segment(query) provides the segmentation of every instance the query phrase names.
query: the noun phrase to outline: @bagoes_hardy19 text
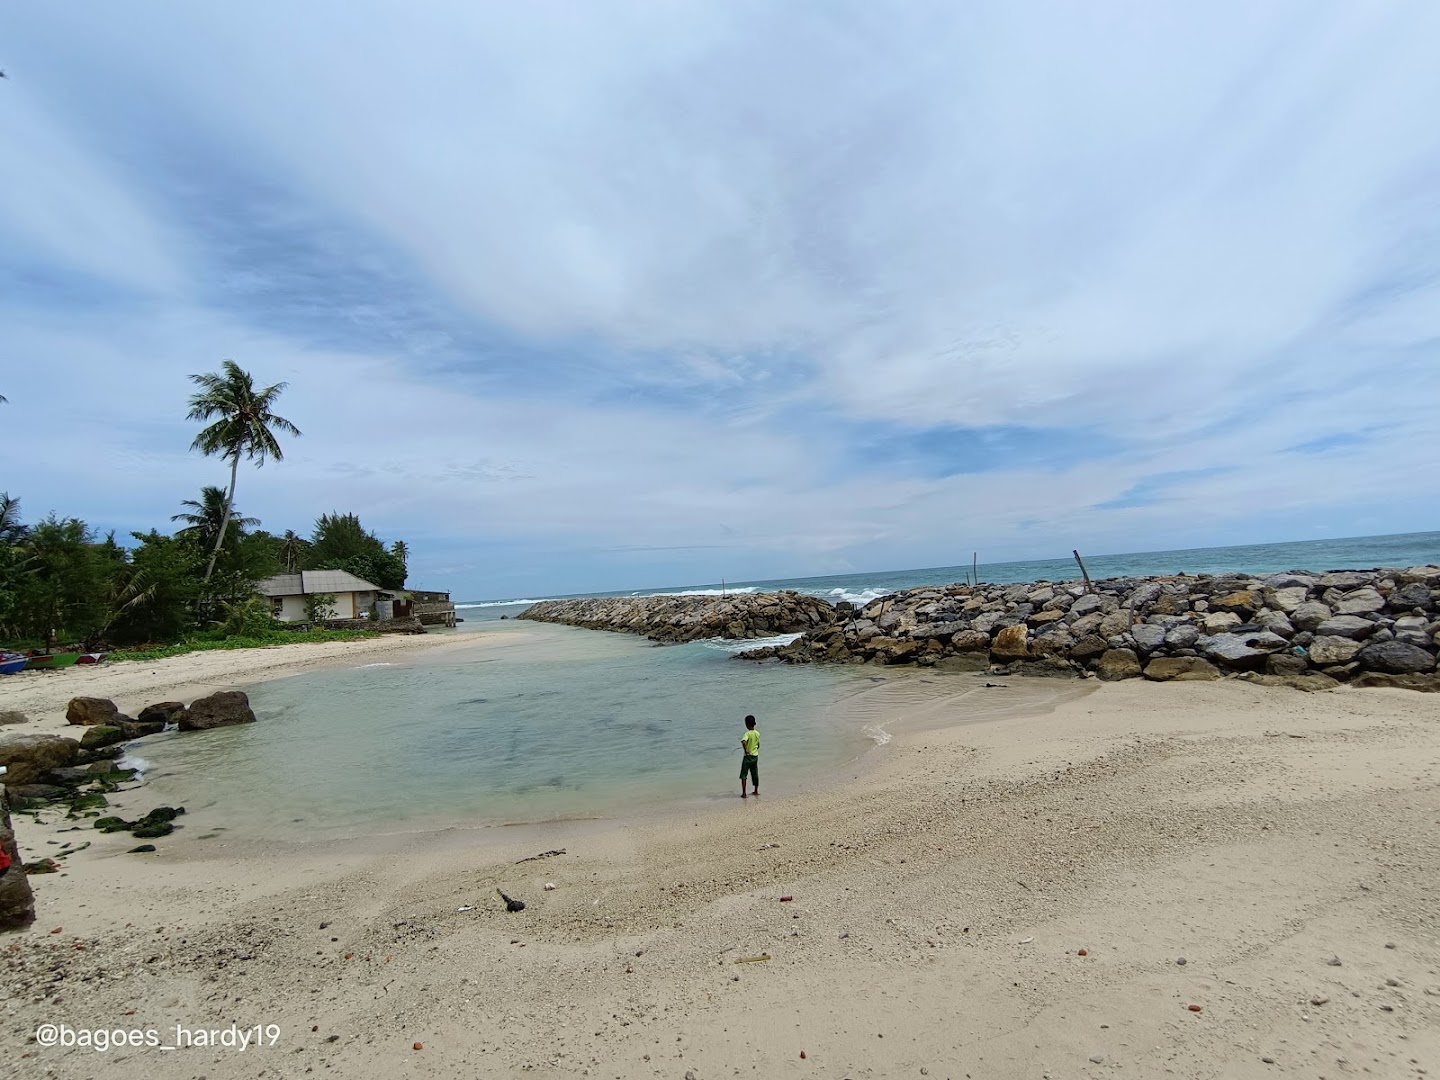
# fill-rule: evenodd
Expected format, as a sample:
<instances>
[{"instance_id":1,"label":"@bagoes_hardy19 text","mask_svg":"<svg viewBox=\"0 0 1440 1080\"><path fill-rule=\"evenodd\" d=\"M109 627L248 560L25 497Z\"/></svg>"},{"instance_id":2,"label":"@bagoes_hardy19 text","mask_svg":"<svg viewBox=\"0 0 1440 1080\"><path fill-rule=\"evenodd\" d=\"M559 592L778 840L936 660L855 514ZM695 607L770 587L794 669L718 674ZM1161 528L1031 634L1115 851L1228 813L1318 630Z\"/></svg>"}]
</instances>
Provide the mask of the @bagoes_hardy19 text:
<instances>
[{"instance_id":1,"label":"@bagoes_hardy19 text","mask_svg":"<svg viewBox=\"0 0 1440 1080\"><path fill-rule=\"evenodd\" d=\"M273 1047L278 1043L282 1031L278 1024L257 1024L244 1027L234 1024L224 1027L194 1026L178 1023L166 1028L144 1027L87 1028L48 1023L39 1025L35 1032L35 1040L40 1046L49 1047L89 1049L98 1052L123 1049L143 1049L172 1050L196 1047L232 1049L241 1052L251 1049Z\"/></svg>"}]
</instances>

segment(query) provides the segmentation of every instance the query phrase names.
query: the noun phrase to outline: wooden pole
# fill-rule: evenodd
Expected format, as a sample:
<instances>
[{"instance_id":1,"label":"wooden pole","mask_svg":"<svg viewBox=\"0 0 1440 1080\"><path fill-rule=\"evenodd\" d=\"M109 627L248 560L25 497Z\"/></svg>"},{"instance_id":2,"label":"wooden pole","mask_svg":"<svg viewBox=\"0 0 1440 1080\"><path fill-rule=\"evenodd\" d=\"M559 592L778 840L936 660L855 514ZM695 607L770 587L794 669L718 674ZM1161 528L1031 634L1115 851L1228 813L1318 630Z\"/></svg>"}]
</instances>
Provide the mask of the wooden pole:
<instances>
[{"instance_id":1,"label":"wooden pole","mask_svg":"<svg viewBox=\"0 0 1440 1080\"><path fill-rule=\"evenodd\" d=\"M972 552L972 561L973 581L974 587L978 587L978 552Z\"/></svg>"},{"instance_id":2,"label":"wooden pole","mask_svg":"<svg viewBox=\"0 0 1440 1080\"><path fill-rule=\"evenodd\" d=\"M1094 588L1085 566L1077 549L1072 549L1072 553L1081 570L1085 583L1087 592L1095 592Z\"/></svg>"}]
</instances>

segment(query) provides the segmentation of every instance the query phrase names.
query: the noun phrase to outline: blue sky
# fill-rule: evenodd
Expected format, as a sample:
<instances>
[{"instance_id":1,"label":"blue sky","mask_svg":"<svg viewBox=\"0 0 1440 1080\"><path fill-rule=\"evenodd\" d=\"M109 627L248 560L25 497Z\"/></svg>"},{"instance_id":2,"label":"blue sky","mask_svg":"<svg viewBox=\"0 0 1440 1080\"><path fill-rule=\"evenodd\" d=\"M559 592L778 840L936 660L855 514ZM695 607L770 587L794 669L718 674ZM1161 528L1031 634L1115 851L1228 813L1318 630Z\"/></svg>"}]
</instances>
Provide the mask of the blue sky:
<instances>
[{"instance_id":1,"label":"blue sky","mask_svg":"<svg viewBox=\"0 0 1440 1080\"><path fill-rule=\"evenodd\" d=\"M478 598L954 564L978 549L983 561L1436 529L1440 520L1440 6L1430 3L1135 4L622 0L586 4L255 2L243 5L22 5L0 23L0 139L5 177L0 219L0 441L5 483L32 519L52 509L122 532L159 525L225 468L189 453L188 376L232 357L263 382L288 381L281 411L304 430L281 464L242 472L237 505L277 532L338 508L412 547L412 583Z\"/></svg>"}]
</instances>

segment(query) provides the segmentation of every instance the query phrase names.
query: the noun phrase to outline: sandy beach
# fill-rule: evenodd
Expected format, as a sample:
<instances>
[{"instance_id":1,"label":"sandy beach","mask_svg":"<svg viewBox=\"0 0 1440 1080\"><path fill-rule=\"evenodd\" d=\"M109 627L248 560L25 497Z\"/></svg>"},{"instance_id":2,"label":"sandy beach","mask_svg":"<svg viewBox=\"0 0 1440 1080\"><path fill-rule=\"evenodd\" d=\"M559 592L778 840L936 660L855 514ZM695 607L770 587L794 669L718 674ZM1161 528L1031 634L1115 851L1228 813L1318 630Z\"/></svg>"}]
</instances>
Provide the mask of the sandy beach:
<instances>
[{"instance_id":1,"label":"sandy beach","mask_svg":"<svg viewBox=\"0 0 1440 1080\"><path fill-rule=\"evenodd\" d=\"M476 645L485 639L481 632L386 636L348 641L286 644L257 649L200 651L151 661L119 661L87 666L78 665L51 672L25 672L0 679L0 709L23 712L31 723L0 728L0 733L49 731L73 735L77 732L65 722L66 704L77 695L111 698L122 712L134 716L147 705L164 700L191 701L197 697L337 665L386 661L441 649Z\"/></svg>"},{"instance_id":2,"label":"sandy beach","mask_svg":"<svg viewBox=\"0 0 1440 1080\"><path fill-rule=\"evenodd\" d=\"M41 917L32 930L4 939L4 1075L72 1077L410 1076L813 1077L1420 1076L1440 1065L1440 945L1435 904L1440 870L1440 698L1388 689L1307 694L1234 682L1078 684L1031 707L1019 679L979 691L1019 702L985 722L941 681L929 704L912 702L895 737L828 783L797 793L768 773L762 799L627 820L434 833L335 846L210 844L176 833L157 855L126 855L132 837L95 835L62 874L34 877ZM42 1048L34 1033L41 1024L148 1031L164 1045L250 1034L248 1046ZM205 685L256 679L215 655ZM61 837L19 818L20 840L33 850ZM143 787L125 797L126 812L154 804ZM524 912L508 914L495 889L526 901ZM139 675L116 698L152 691Z\"/></svg>"}]
</instances>

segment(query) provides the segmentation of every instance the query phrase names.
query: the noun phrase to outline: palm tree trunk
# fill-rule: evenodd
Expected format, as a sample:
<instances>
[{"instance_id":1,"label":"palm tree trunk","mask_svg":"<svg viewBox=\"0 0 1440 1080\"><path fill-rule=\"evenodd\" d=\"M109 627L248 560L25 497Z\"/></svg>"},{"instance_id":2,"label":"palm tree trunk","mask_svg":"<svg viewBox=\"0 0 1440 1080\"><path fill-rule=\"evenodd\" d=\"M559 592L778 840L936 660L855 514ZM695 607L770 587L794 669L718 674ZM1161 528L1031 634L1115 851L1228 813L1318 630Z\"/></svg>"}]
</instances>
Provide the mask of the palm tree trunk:
<instances>
[{"instance_id":1,"label":"palm tree trunk","mask_svg":"<svg viewBox=\"0 0 1440 1080\"><path fill-rule=\"evenodd\" d=\"M239 454L238 449L232 456L232 470L221 527L209 560L204 577L204 582L208 584L226 535L231 514L238 470Z\"/></svg>"}]
</instances>

